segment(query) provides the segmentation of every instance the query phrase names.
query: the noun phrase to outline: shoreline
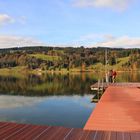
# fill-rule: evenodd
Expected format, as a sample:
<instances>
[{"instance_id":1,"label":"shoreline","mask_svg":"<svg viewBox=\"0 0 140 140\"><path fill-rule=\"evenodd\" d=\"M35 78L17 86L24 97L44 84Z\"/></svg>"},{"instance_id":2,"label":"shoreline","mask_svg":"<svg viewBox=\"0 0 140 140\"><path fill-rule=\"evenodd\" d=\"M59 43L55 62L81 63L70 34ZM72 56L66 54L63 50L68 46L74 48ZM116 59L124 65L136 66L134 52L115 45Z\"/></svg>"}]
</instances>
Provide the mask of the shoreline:
<instances>
[{"instance_id":1,"label":"shoreline","mask_svg":"<svg viewBox=\"0 0 140 140\"><path fill-rule=\"evenodd\" d=\"M82 71L79 69L78 68L74 69L66 70L68 69L56 70L48 70L44 71L46 70L36 69L32 70L28 69L27 68L23 66L23 67L6 68L4 68L0 69L0 75L6 75L4 76L9 75L15 75L30 74L41 75L46 73L57 74L65 74L70 73L74 74L87 73L105 73L105 71L101 70L100 71L94 70L89 69ZM117 70L116 69L117 73L130 72L130 73L133 72L140 72L140 70Z\"/></svg>"}]
</instances>

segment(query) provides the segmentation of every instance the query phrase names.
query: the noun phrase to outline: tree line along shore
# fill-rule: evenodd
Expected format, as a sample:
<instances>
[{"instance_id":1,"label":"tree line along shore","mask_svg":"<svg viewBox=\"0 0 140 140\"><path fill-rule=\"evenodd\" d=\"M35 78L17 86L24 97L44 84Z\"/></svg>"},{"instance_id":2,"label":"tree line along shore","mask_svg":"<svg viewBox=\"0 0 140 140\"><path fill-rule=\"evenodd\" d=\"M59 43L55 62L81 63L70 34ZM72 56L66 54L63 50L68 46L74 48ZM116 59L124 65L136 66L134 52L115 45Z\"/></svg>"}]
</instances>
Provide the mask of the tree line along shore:
<instances>
[{"instance_id":1,"label":"tree line along shore","mask_svg":"<svg viewBox=\"0 0 140 140\"><path fill-rule=\"evenodd\" d=\"M32 73L41 72L86 72L99 71L103 71L106 69L114 69L118 71L130 71L139 70L140 68L140 49L136 49L106 48L102 47L94 48L86 48L82 46L78 48L68 47L52 47L48 46L44 47L40 46L35 47L30 47L13 48L5 49L0 49L0 73L21 72L34 72ZM106 57L105 55L106 52Z\"/></svg>"}]
</instances>

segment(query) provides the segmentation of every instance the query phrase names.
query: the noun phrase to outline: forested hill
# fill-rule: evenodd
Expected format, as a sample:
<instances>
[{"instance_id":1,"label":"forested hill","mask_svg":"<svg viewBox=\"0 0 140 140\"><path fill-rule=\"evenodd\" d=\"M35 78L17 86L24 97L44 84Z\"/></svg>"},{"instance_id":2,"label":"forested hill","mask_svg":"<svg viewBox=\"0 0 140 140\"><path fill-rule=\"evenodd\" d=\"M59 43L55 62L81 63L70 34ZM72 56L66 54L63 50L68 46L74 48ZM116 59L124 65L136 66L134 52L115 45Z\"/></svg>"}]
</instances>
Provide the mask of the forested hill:
<instances>
[{"instance_id":1,"label":"forested hill","mask_svg":"<svg viewBox=\"0 0 140 140\"><path fill-rule=\"evenodd\" d=\"M108 67L112 68L113 67L118 70L138 70L140 67L140 49L122 49L102 48L103 47L95 48L87 48L81 47L77 48L69 47L61 48L63 47L25 47L21 48L0 49L0 69L7 68L9 69L17 67L21 67L21 66L29 70L36 70L36 69L44 71L51 70L60 70L58 71L64 70L64 69L68 71L72 70L83 71L90 71L95 70L101 71L105 63L105 50L107 50L107 59Z\"/></svg>"}]
</instances>

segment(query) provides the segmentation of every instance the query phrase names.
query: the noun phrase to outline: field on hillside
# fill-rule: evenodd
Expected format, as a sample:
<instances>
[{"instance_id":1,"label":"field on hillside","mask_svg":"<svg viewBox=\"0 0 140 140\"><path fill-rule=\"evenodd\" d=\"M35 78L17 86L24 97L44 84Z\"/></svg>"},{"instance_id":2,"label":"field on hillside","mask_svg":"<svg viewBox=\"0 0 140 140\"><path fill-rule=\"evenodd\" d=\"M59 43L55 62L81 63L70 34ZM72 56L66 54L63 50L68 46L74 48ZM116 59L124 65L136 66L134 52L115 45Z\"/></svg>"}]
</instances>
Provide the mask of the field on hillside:
<instances>
[{"instance_id":1,"label":"field on hillside","mask_svg":"<svg viewBox=\"0 0 140 140\"><path fill-rule=\"evenodd\" d=\"M35 57L35 58L44 60L47 61L45 60L52 61L56 61L61 60L61 57L59 56L54 56L43 54L38 54L40 53L36 54L30 54L29 56Z\"/></svg>"},{"instance_id":2,"label":"field on hillside","mask_svg":"<svg viewBox=\"0 0 140 140\"><path fill-rule=\"evenodd\" d=\"M119 58L117 59L117 63L114 65L109 65L109 64L106 66L101 63L96 63L96 64L89 67L90 68L96 71L104 71L106 69L110 70L108 69L114 69L119 71L124 70L125 70L127 69L122 66L129 62L130 57L122 57L124 58ZM128 68L127 70L129 70Z\"/></svg>"}]
</instances>

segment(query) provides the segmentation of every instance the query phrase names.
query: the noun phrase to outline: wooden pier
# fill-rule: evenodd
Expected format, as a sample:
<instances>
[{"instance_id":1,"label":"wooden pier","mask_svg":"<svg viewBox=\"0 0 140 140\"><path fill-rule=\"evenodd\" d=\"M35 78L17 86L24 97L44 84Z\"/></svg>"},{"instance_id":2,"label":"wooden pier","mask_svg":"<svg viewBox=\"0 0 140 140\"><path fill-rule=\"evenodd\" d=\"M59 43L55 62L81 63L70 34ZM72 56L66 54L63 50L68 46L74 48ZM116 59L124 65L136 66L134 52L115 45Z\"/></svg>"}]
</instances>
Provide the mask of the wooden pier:
<instances>
[{"instance_id":1,"label":"wooden pier","mask_svg":"<svg viewBox=\"0 0 140 140\"><path fill-rule=\"evenodd\" d=\"M106 86L106 90L102 96L96 107L89 118L84 128L84 129L73 128L69 128L50 126L33 125L27 124L21 124L4 122L0 122L0 140L140 140L140 87L140 83L116 83L114 84L110 84Z\"/></svg>"},{"instance_id":2,"label":"wooden pier","mask_svg":"<svg viewBox=\"0 0 140 140\"><path fill-rule=\"evenodd\" d=\"M92 113L86 124L84 128L84 130L105 130L112 131L131 132L140 132L140 89L136 87L137 85L128 84L131 86L109 86L106 90L104 94L102 96L96 107Z\"/></svg>"},{"instance_id":3,"label":"wooden pier","mask_svg":"<svg viewBox=\"0 0 140 140\"><path fill-rule=\"evenodd\" d=\"M126 83L122 82L124 83L102 83L102 85L105 89L110 86L118 86L121 87L119 86L124 87L133 87L140 88L140 83L134 83L128 82L130 83ZM94 83L96 84L91 85L91 89L94 88L92 89L97 88L99 87L98 83Z\"/></svg>"}]
</instances>

